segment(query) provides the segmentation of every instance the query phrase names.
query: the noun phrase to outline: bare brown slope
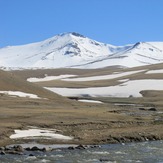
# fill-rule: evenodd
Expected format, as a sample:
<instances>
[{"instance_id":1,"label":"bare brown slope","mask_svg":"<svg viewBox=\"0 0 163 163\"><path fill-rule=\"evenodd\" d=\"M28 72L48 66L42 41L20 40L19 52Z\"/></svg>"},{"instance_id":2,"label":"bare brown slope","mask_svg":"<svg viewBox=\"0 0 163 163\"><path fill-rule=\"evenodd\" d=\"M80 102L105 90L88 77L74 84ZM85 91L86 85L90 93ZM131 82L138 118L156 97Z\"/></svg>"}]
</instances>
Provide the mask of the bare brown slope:
<instances>
[{"instance_id":1,"label":"bare brown slope","mask_svg":"<svg viewBox=\"0 0 163 163\"><path fill-rule=\"evenodd\" d=\"M18 71L14 71L12 72L24 78L25 79L29 77L37 77L35 78L41 77L39 78L45 77L45 73L46 74L49 76L54 76L68 74L78 75L77 78L84 77L96 76L105 75L110 75L116 72L120 72L118 73L125 72L142 70L142 72L132 74L127 76L123 76L118 78L112 79L99 80L91 81L71 81L57 80L45 81L39 82L35 82L35 84L36 84L43 87L58 87L77 88L97 87L112 86L120 84L120 81L118 80L127 79L132 80L151 79L163 79L163 76L160 74L148 74L145 72L152 70L154 70L163 69L163 64L153 64L155 65L151 65L133 68L124 68L110 67L99 69L90 69L86 70L78 69L65 69L41 70L28 70Z\"/></svg>"},{"instance_id":2,"label":"bare brown slope","mask_svg":"<svg viewBox=\"0 0 163 163\"><path fill-rule=\"evenodd\" d=\"M117 67L106 67L108 68L92 69L81 69L69 68L47 69L28 70L13 70L12 73L14 73L16 75L20 76L25 79L32 77L41 78L45 77L45 74L49 76L55 76L68 74L77 75L81 77L90 76L101 75L105 75L109 73L111 73L115 71L121 71L121 69Z\"/></svg>"},{"instance_id":3,"label":"bare brown slope","mask_svg":"<svg viewBox=\"0 0 163 163\"><path fill-rule=\"evenodd\" d=\"M13 73L0 70L0 91L20 91L22 92L35 94L39 96L40 97L51 99L59 100L63 100L68 101L67 99L54 93L47 90L43 88L38 86L38 85L31 83L28 82L13 74Z\"/></svg>"}]
</instances>

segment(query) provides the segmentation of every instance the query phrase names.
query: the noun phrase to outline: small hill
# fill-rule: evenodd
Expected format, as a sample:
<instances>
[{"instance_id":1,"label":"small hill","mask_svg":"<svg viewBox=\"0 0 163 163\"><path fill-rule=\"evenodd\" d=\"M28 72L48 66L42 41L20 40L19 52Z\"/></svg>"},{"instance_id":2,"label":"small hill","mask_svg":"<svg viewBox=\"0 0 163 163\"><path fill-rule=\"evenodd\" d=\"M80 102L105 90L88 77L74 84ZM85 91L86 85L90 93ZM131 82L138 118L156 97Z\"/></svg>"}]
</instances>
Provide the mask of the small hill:
<instances>
[{"instance_id":1,"label":"small hill","mask_svg":"<svg viewBox=\"0 0 163 163\"><path fill-rule=\"evenodd\" d=\"M32 83L30 83L25 80L24 80L10 72L5 72L7 71L0 70L0 91L18 91L22 92L27 93L38 95L38 97L46 98L56 100L64 100L65 102L68 101L67 99L56 94L52 92L48 91L37 85Z\"/></svg>"}]
</instances>

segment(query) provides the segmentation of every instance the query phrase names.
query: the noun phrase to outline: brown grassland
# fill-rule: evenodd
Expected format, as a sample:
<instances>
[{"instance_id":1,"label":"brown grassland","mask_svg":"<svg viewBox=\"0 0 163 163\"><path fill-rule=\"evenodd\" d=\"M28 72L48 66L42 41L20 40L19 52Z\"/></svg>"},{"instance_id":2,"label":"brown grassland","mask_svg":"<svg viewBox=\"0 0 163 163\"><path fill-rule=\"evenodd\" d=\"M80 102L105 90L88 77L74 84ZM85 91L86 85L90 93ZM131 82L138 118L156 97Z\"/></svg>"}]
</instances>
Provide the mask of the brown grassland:
<instances>
[{"instance_id":1,"label":"brown grassland","mask_svg":"<svg viewBox=\"0 0 163 163\"><path fill-rule=\"evenodd\" d=\"M30 126L35 126L43 128L53 128L59 130L62 134L75 137L72 141L50 140L40 139L35 141L42 143L64 143L87 144L117 143L137 141L154 140L163 139L163 91L141 91L144 97L140 98L114 98L108 97L88 98L102 101L102 104L90 103L85 103L76 101L77 98L71 99L58 95L42 88L43 86L56 87L70 87L77 88L86 87L107 86L119 84L119 79L125 79L127 78L132 80L137 79L163 79L163 77L159 74L145 74L146 71L112 80L102 80L90 82L71 82L56 80L46 82L30 83L26 81L27 78L32 77L44 77L45 74L56 76L62 74L68 74L79 75L80 77L110 74L117 72L135 70L146 70L162 69L163 64L155 65L129 69L109 68L94 70L65 69L45 70L30 70L6 72L0 70L0 90L10 90L36 94L43 99L36 99L13 97L0 93L0 146L17 143L22 143L32 141L23 139L12 140L8 137L13 133L15 129L26 129ZM157 111L151 111L150 108L155 108Z\"/></svg>"}]
</instances>

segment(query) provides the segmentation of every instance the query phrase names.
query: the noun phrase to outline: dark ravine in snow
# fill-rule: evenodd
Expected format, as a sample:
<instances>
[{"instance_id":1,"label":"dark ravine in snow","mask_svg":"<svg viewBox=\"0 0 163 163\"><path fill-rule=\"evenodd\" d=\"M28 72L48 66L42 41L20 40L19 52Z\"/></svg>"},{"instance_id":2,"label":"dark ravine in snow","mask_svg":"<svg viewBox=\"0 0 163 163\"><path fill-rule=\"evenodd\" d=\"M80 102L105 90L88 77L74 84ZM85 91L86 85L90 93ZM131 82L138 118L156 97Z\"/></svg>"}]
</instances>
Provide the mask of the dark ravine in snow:
<instances>
[{"instance_id":1,"label":"dark ravine in snow","mask_svg":"<svg viewBox=\"0 0 163 163\"><path fill-rule=\"evenodd\" d=\"M140 42L133 44L122 46L115 46L108 44L98 42L90 39L78 33L73 32L71 33L65 33L55 36L44 41L18 46L11 46L5 47L0 49L0 67L3 69L27 69L36 68L34 69L41 68L61 68L66 67L66 68L70 67L75 68L99 68L111 66L115 66L134 67L152 64L163 63L163 42Z\"/></svg>"}]
</instances>

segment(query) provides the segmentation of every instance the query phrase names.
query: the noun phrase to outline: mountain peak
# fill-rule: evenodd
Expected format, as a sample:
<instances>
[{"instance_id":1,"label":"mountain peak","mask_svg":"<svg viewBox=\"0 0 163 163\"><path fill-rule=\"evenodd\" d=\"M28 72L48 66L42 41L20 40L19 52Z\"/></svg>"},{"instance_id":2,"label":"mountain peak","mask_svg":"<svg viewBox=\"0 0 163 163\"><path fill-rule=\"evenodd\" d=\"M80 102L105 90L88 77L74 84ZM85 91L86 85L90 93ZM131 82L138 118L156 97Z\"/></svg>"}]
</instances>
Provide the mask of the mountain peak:
<instances>
[{"instance_id":1,"label":"mountain peak","mask_svg":"<svg viewBox=\"0 0 163 163\"><path fill-rule=\"evenodd\" d=\"M86 38L86 37L80 34L75 32L71 32L70 34L74 36L79 37Z\"/></svg>"},{"instance_id":2,"label":"mountain peak","mask_svg":"<svg viewBox=\"0 0 163 163\"><path fill-rule=\"evenodd\" d=\"M146 43L144 42L138 42L136 43L135 43L133 47L138 47Z\"/></svg>"},{"instance_id":3,"label":"mountain peak","mask_svg":"<svg viewBox=\"0 0 163 163\"><path fill-rule=\"evenodd\" d=\"M158 43L148 42L138 42L133 45L119 46L115 46L98 42L75 32L66 32L68 33L63 33L55 36L46 40L40 42L24 45L5 48L0 49L0 66L3 67L23 68L27 69L28 68L60 68L67 67L98 68L110 66L117 65L128 67L132 67L149 64L153 64L163 62L163 42Z\"/></svg>"},{"instance_id":4,"label":"mountain peak","mask_svg":"<svg viewBox=\"0 0 163 163\"><path fill-rule=\"evenodd\" d=\"M77 37L86 38L85 36L79 33L75 32L64 32L66 33L62 33L57 36L68 36L72 35Z\"/></svg>"}]
</instances>

